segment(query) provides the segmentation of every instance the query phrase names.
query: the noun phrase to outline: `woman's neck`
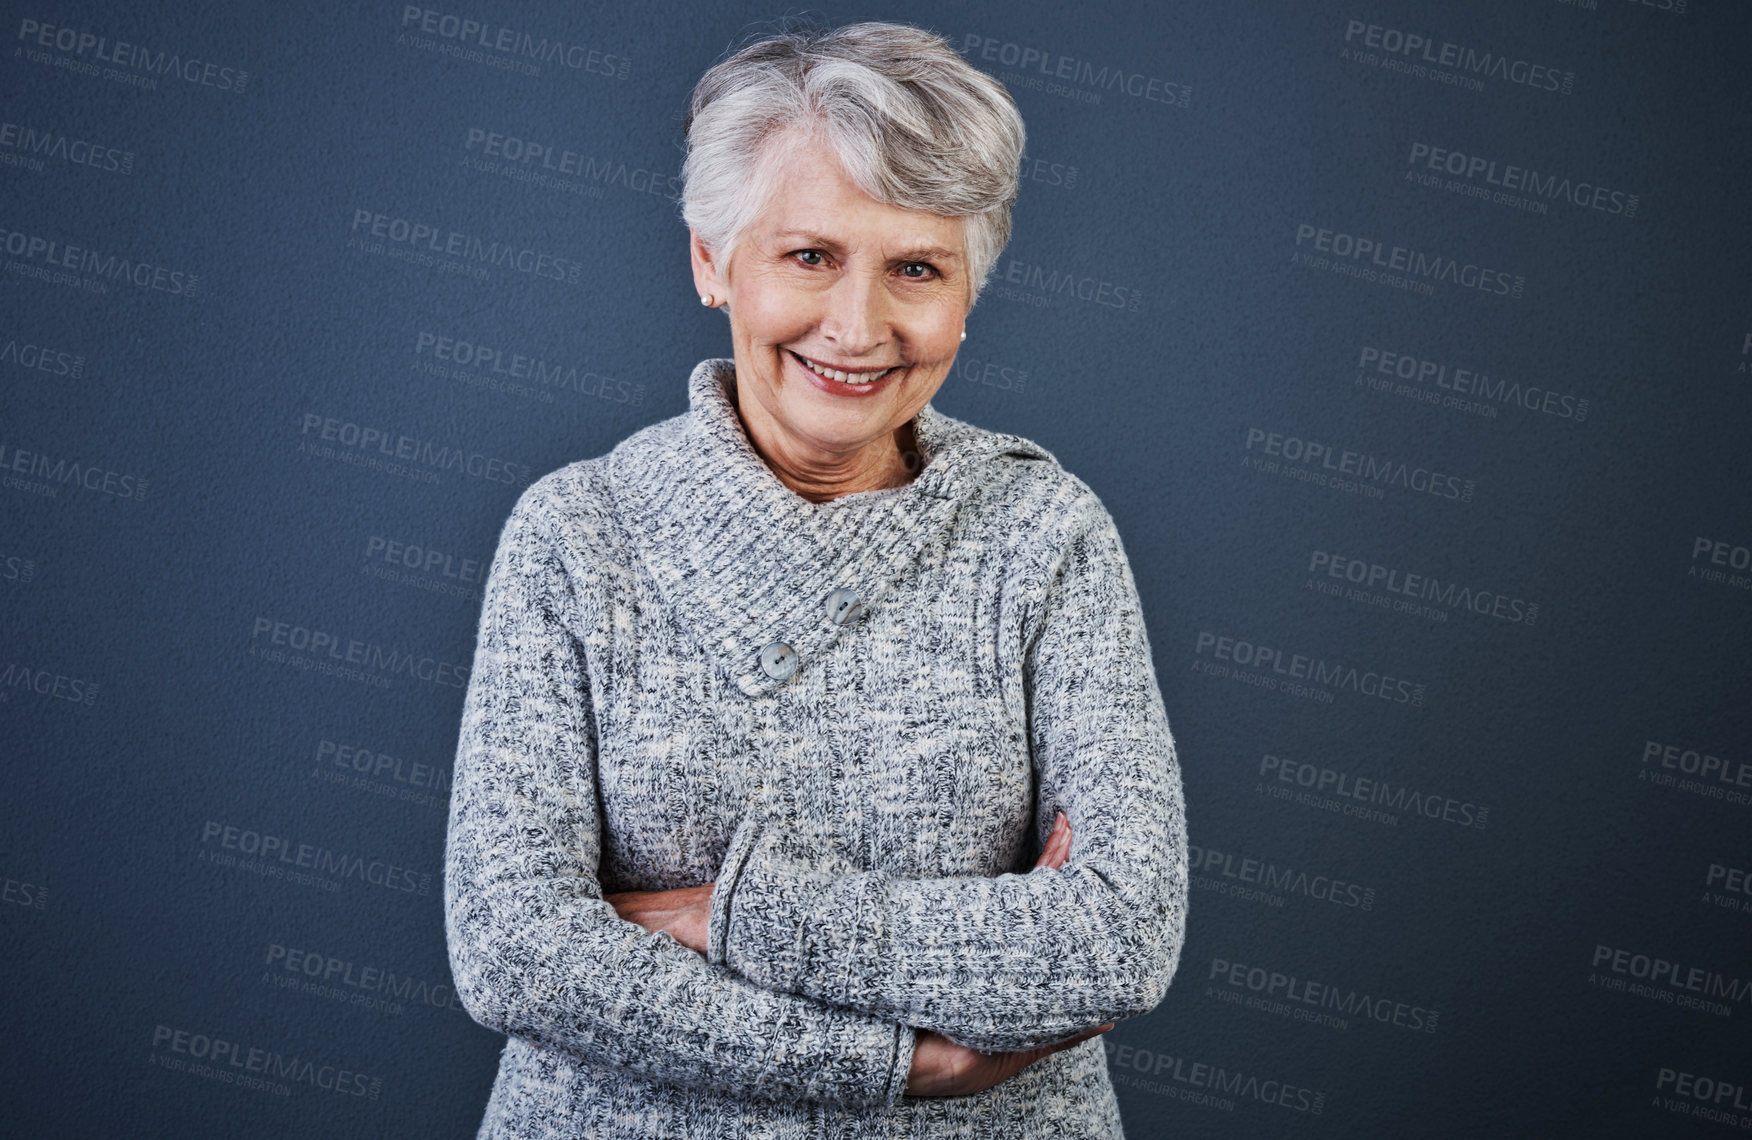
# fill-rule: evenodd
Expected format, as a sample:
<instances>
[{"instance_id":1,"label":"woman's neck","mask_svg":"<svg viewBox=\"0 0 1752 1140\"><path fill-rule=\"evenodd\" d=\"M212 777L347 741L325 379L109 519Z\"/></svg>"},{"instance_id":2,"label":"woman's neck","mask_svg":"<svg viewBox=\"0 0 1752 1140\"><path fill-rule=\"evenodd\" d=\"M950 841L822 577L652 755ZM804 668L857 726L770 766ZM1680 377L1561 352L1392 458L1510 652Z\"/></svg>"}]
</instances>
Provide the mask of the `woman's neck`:
<instances>
[{"instance_id":1,"label":"woman's neck","mask_svg":"<svg viewBox=\"0 0 1752 1140\"><path fill-rule=\"evenodd\" d=\"M838 462L802 459L786 454L786 449L763 429L767 418L757 409L752 418L743 409L743 400L731 401L754 450L775 474L791 491L813 502L826 502L849 494L904 486L915 478L923 466L923 455L910 419L887 436Z\"/></svg>"}]
</instances>

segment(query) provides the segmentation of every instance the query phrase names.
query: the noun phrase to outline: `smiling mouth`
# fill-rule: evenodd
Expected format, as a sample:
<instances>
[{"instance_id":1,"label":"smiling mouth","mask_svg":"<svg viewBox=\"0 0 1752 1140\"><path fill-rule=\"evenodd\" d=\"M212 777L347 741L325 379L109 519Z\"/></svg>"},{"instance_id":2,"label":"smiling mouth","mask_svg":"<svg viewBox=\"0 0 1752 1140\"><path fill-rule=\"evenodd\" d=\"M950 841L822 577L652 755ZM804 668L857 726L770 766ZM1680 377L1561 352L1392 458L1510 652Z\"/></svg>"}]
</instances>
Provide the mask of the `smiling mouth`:
<instances>
[{"instance_id":1,"label":"smiling mouth","mask_svg":"<svg viewBox=\"0 0 1752 1140\"><path fill-rule=\"evenodd\" d=\"M900 365L876 370L845 370L828 367L791 350L791 355L805 367L817 375L829 380L852 387L863 387L874 383L899 370Z\"/></svg>"}]
</instances>

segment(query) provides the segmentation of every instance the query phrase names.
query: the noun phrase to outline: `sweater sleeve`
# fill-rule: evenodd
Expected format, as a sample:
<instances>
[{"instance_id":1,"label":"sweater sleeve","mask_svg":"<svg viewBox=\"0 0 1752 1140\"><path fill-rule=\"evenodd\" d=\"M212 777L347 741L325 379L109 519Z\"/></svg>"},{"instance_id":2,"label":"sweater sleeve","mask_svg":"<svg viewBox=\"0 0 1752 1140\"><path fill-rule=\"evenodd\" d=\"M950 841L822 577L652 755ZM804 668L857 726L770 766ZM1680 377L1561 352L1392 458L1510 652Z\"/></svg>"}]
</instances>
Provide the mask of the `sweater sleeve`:
<instances>
[{"instance_id":1,"label":"sweater sleeve","mask_svg":"<svg viewBox=\"0 0 1752 1140\"><path fill-rule=\"evenodd\" d=\"M549 537L536 485L524 492L505 525L486 585L474 662L464 701L445 849L444 902L448 953L459 999L481 1025L650 1081L723 1094L868 1107L893 1103L902 1095L912 1058L914 1031L894 1019L828 1007L808 997L771 992L708 962L666 933L654 934L619 917L603 896L597 877L603 828L595 775L596 738L583 630L573 586Z\"/></svg>"},{"instance_id":2,"label":"sweater sleeve","mask_svg":"<svg viewBox=\"0 0 1752 1140\"><path fill-rule=\"evenodd\" d=\"M746 836L728 854L709 931L708 961L723 963L762 987L812 997L943 1033L959 1043L990 1052L1039 1047L1101 1024L1147 1013L1160 1003L1175 972L1184 936L1188 875L1183 795L1175 748L1156 678L1134 579L1112 519L1093 492L1084 489L1024 623L1023 667L1031 749L1038 778L1037 826L1042 843L1059 809L1073 824L1073 847L1064 867L988 877L900 879L879 870L835 876L789 854L779 833Z\"/></svg>"}]
</instances>

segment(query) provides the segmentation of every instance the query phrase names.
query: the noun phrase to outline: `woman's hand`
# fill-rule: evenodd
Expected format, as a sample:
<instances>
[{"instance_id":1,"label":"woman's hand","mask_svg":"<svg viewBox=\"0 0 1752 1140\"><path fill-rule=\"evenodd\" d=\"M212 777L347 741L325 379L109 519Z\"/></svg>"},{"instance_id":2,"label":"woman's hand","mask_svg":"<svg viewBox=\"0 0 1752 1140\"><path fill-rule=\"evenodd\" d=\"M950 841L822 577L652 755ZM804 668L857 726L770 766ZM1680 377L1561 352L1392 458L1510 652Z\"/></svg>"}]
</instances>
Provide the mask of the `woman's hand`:
<instances>
[{"instance_id":1,"label":"woman's hand","mask_svg":"<svg viewBox=\"0 0 1752 1140\"><path fill-rule=\"evenodd\" d=\"M962 1096L982 1091L1003 1082L1041 1058L1073 1046L1113 1028L1111 1022L1058 1043L1030 1050L986 1054L956 1043L932 1030L917 1030L912 1065L905 1090L907 1096ZM1073 833L1069 819L1061 812L1034 868L1059 869L1067 861Z\"/></svg>"},{"instance_id":2,"label":"woman's hand","mask_svg":"<svg viewBox=\"0 0 1752 1140\"><path fill-rule=\"evenodd\" d=\"M1041 1058L1071 1047L1111 1029L1114 1024L1108 1023L1061 1042L1031 1050L985 1054L958 1044L933 1031L917 1030L913 1061L905 1091L907 1096L962 1096L980 1092L1001 1083Z\"/></svg>"},{"instance_id":3,"label":"woman's hand","mask_svg":"<svg viewBox=\"0 0 1752 1140\"><path fill-rule=\"evenodd\" d=\"M700 886L669 890L619 892L603 896L621 918L641 926L653 933L668 932L677 942L704 956L714 883L707 883Z\"/></svg>"},{"instance_id":4,"label":"woman's hand","mask_svg":"<svg viewBox=\"0 0 1752 1140\"><path fill-rule=\"evenodd\" d=\"M1064 812L1060 811L1057 816L1054 829L1050 835L1034 868L1060 869L1067 862L1072 840L1072 828L1070 822Z\"/></svg>"}]
</instances>

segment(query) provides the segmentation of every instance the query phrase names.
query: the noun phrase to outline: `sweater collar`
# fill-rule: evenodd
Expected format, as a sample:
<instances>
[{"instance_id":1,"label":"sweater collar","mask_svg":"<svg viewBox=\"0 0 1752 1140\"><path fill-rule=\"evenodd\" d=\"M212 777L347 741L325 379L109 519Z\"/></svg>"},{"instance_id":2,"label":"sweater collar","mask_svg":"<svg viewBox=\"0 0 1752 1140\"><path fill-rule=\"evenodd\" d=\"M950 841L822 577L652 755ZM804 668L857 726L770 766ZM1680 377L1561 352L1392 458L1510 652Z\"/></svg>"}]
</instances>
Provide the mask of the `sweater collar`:
<instances>
[{"instance_id":1,"label":"sweater collar","mask_svg":"<svg viewBox=\"0 0 1752 1140\"><path fill-rule=\"evenodd\" d=\"M894 583L932 542L945 534L968 495L990 481L989 461L1003 452L1056 462L1051 453L1024 437L983 429L941 413L929 402L914 416L913 429L927 463L911 483L888 491L865 492L815 504L787 487L753 448L736 408L734 362L719 358L702 361L688 378L690 412L650 426L624 439L608 456L608 475L617 511L671 613L741 691L752 697L771 693L790 679L774 679L761 668L758 654L767 645L782 641L795 651L799 672L860 621L837 625L829 615L828 596L841 587L853 589L866 607L879 605Z\"/></svg>"}]
</instances>

